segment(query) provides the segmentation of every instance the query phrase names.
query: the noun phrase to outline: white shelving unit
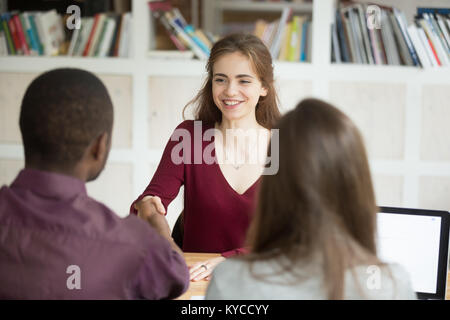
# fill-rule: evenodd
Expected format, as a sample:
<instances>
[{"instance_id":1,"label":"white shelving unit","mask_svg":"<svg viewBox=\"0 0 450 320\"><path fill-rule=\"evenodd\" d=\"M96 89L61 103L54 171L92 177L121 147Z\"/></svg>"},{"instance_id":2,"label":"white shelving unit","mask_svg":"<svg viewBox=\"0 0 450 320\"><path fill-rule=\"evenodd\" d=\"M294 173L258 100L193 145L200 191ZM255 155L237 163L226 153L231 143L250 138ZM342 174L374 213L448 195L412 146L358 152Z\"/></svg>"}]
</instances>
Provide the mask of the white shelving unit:
<instances>
[{"instance_id":1,"label":"white shelving unit","mask_svg":"<svg viewBox=\"0 0 450 320\"><path fill-rule=\"evenodd\" d=\"M215 0L203 0L202 4L204 9L203 12L203 24L204 28L218 34L220 30L219 29L222 23L223 12L227 11L242 12L277 12L281 13L285 7L291 7L295 13L309 13L313 12L313 7L312 3L297 3L275 2L256 2L247 0L239 1Z\"/></svg>"},{"instance_id":2,"label":"white shelving unit","mask_svg":"<svg viewBox=\"0 0 450 320\"><path fill-rule=\"evenodd\" d=\"M334 84L363 83L391 86L399 84L406 87L404 126L403 157L396 159L371 158L370 162L375 175L402 177L402 191L400 203L393 204L411 207L421 206L419 194L420 190L419 181L421 175L450 178L450 159L426 162L421 160L418 142L421 138L422 114L421 104L423 88L428 85L450 86L450 68L439 68L428 70L410 67L402 67L335 64L331 64L331 28L335 7L335 0L316 0L310 5L298 5L294 8L299 11L312 12L313 34L311 63L274 62L277 82L287 81L294 84L298 82L311 84L310 95L327 100L331 99L330 91ZM149 104L153 97L148 92L149 77L160 77L177 79L181 77L201 78L205 73L205 62L196 60L178 60L148 59L146 55L149 45L149 12L146 0L133 0L132 5L133 25L132 48L132 57L128 59L108 58L26 57L0 57L0 77L4 72L23 73L39 73L58 67L79 67L99 74L131 76L132 83L132 139L130 148L111 150L110 162L132 164L132 195L137 196L148 184L151 174L150 166L157 166L163 148L150 149L149 128L160 119L150 117ZM254 4L246 2L211 1L207 0L203 3L205 11L214 13L203 17L204 25L217 23L217 10L255 10ZM22 146L2 143L0 147L0 159L23 159ZM284 4L266 3L258 3L258 10L281 10ZM380 205L393 205L390 203L380 203ZM283 110L294 107L290 105ZM450 203L447 208L440 209L450 209ZM177 88L172 91L176 94Z\"/></svg>"}]
</instances>

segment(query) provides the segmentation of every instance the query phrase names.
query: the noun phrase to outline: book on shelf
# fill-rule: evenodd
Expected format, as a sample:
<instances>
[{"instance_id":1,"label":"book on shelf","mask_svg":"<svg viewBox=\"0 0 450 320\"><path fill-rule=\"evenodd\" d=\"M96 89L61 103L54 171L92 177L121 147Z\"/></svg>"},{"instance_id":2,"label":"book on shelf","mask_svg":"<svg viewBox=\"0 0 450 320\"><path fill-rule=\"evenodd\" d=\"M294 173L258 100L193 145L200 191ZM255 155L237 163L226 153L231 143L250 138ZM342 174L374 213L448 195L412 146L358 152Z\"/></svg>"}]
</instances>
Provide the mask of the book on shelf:
<instances>
[{"instance_id":1,"label":"book on shelf","mask_svg":"<svg viewBox=\"0 0 450 320\"><path fill-rule=\"evenodd\" d=\"M297 62L306 61L310 61L311 33L312 35L310 16L306 15L294 15L292 8L287 7L283 9L280 19L270 22L260 19L254 23L253 34L259 37L266 45L271 53L273 59L281 61L293 61Z\"/></svg>"},{"instance_id":2,"label":"book on shelf","mask_svg":"<svg viewBox=\"0 0 450 320\"><path fill-rule=\"evenodd\" d=\"M353 63L383 65L394 65L417 66L425 68L450 65L450 9L442 8L419 8L412 24L408 26L406 18L403 12L397 8L379 5L380 11L380 28L369 28L367 22L367 8L369 4L361 4L352 2L340 3L336 10L335 21L332 27L331 46L332 62L341 63Z\"/></svg>"},{"instance_id":3,"label":"book on shelf","mask_svg":"<svg viewBox=\"0 0 450 320\"><path fill-rule=\"evenodd\" d=\"M200 29L196 29L193 25L188 24L178 8L173 7L169 1L152 1L148 2L151 18L151 24L155 25L156 22L163 26L168 37L176 48L180 51L192 51L195 57L201 60L205 60L209 57L211 48L216 39L209 34ZM176 57L178 54L171 54L167 53L168 57ZM190 54L183 54L179 57L186 57ZM156 50L150 50L150 53L154 51ZM152 29L156 29L154 25ZM160 54L159 57L163 57Z\"/></svg>"},{"instance_id":4,"label":"book on shelf","mask_svg":"<svg viewBox=\"0 0 450 320\"><path fill-rule=\"evenodd\" d=\"M95 57L104 57L111 56L128 57L131 37L131 13L99 13L91 17L82 17L80 28L73 30L68 40L65 32L64 17L53 10L47 11L30 11L20 12L16 11L0 14L0 55L52 56L61 55Z\"/></svg>"},{"instance_id":5,"label":"book on shelf","mask_svg":"<svg viewBox=\"0 0 450 320\"><path fill-rule=\"evenodd\" d=\"M415 18L415 27L417 30L422 41L419 45L422 45L422 51L424 51L428 54L423 56L424 61L427 57L428 59L427 65L438 66L450 66L450 37L448 37L450 30L450 9L438 8L418 8Z\"/></svg>"}]
</instances>

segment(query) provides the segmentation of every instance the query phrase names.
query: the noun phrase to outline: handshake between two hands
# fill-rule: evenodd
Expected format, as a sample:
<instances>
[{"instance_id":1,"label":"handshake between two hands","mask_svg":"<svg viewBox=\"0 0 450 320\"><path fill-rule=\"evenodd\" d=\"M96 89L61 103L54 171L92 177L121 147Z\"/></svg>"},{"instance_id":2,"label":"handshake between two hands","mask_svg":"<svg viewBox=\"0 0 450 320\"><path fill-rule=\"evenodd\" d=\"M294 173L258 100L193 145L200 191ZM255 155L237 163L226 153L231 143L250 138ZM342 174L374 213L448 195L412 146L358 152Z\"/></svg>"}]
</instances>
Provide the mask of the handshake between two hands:
<instances>
[{"instance_id":1,"label":"handshake between two hands","mask_svg":"<svg viewBox=\"0 0 450 320\"><path fill-rule=\"evenodd\" d=\"M152 227L165 238L169 241L172 246L172 248L180 254L183 255L182 251L174 241L171 235L170 228L165 217L166 211L159 197L157 196L146 196L137 202L134 206L138 213L138 217L139 217L149 222ZM217 257L208 260L196 263L189 267L191 281L198 281L203 279L210 280L212 272L219 263L226 259L222 257Z\"/></svg>"}]
</instances>

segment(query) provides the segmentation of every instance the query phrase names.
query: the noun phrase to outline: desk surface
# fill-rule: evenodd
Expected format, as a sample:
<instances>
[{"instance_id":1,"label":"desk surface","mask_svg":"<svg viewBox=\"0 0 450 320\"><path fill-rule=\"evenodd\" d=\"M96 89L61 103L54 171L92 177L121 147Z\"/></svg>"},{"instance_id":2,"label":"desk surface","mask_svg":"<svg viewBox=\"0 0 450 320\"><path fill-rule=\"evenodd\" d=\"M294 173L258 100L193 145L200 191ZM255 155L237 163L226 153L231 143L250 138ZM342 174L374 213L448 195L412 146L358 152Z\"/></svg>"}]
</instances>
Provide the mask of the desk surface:
<instances>
[{"instance_id":1,"label":"desk surface","mask_svg":"<svg viewBox=\"0 0 450 320\"><path fill-rule=\"evenodd\" d=\"M200 281L191 281L188 290L184 294L177 298L179 300L190 300L194 296L204 296L209 282L210 281L202 280ZM188 266L190 266L196 263L220 256L220 254L214 253L184 253L184 257Z\"/></svg>"},{"instance_id":2,"label":"desk surface","mask_svg":"<svg viewBox=\"0 0 450 320\"><path fill-rule=\"evenodd\" d=\"M204 280L195 282L191 281L189 288L185 293L178 298L180 300L189 300L193 296L204 296L209 282ZM211 253L184 253L184 257L188 266L193 265L194 263L220 256L219 254ZM448 273L447 281L446 296L446 300L450 300L450 270Z\"/></svg>"}]
</instances>

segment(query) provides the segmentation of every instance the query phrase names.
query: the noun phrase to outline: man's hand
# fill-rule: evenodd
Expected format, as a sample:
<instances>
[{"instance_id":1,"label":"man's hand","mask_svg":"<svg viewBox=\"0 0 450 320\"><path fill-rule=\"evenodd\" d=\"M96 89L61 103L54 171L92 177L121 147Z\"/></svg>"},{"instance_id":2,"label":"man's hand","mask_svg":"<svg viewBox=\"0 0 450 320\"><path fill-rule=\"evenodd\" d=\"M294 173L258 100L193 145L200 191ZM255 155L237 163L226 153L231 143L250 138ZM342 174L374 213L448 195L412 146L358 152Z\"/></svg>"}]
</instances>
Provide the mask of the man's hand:
<instances>
[{"instance_id":1,"label":"man's hand","mask_svg":"<svg viewBox=\"0 0 450 320\"><path fill-rule=\"evenodd\" d=\"M177 252L182 255L182 250L178 247L171 236L171 231L169 226L165 217L165 209L162 203L160 198L156 196L146 196L134 205L136 210L138 211L138 216L149 223L159 234L168 240L172 247Z\"/></svg>"},{"instance_id":2,"label":"man's hand","mask_svg":"<svg viewBox=\"0 0 450 320\"><path fill-rule=\"evenodd\" d=\"M137 211L138 211L138 217L140 217L144 219L145 220L149 218L153 215L156 214L165 215L166 212L161 200L158 196L145 196L145 197L140 200L141 201L136 202L134 206Z\"/></svg>"}]
</instances>

